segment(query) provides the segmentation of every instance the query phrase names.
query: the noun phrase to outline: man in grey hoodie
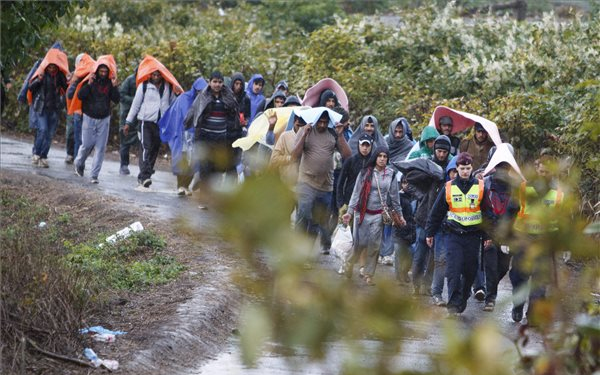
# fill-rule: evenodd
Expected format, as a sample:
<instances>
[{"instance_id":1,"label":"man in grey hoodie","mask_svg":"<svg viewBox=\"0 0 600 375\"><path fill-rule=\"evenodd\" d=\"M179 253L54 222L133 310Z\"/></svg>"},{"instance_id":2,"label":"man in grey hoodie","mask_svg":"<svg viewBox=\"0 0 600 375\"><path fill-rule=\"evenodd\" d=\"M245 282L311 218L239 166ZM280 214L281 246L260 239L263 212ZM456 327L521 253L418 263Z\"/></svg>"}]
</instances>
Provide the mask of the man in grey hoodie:
<instances>
[{"instance_id":1,"label":"man in grey hoodie","mask_svg":"<svg viewBox=\"0 0 600 375\"><path fill-rule=\"evenodd\" d=\"M127 116L126 123L122 130L124 135L127 136L129 131L129 127L133 125L136 118L139 123L139 127L141 134L141 156L139 160L140 171L138 175L138 183L147 189L152 183L151 177L154 172L154 166L159 150L161 143L158 122L175 98L170 84L166 82L159 71L155 71L148 80L138 86L129 112Z\"/></svg>"}]
</instances>

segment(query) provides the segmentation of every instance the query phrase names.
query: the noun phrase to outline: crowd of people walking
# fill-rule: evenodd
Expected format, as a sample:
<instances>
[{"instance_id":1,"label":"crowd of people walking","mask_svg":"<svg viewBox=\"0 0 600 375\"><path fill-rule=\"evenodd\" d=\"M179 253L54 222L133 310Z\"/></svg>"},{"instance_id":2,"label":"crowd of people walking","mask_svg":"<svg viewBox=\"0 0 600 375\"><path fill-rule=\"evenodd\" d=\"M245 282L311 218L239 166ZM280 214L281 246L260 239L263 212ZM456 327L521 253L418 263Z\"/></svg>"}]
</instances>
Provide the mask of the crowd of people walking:
<instances>
[{"instance_id":1,"label":"crowd of people walking","mask_svg":"<svg viewBox=\"0 0 600 375\"><path fill-rule=\"evenodd\" d=\"M329 255L337 224L351 226L353 235L352 250L342 260L341 273L351 279L358 262L358 273L366 285L373 285L378 263L395 264L398 281L411 284L415 295L430 295L432 304L446 307L450 316L462 314L471 295L484 302L483 311L494 311L499 281L508 273L515 293L512 320L523 321L525 301L518 292L531 280L527 317L530 323L534 319L536 302L543 298L551 273L549 256L541 252L534 255L527 248L540 243L543 236L558 229L556 212L564 196L552 171L552 157L546 153L536 160L536 177L526 180L517 164L511 144L503 143L495 124L482 117L438 106L416 142L409 121L400 115L383 131L375 114L364 115L355 129L351 126L347 95L335 81L326 78L307 89L303 100L292 93L285 79L275 84L272 96L265 97L265 78L255 73L246 84L243 73L233 72L228 78L216 70L205 79L200 76L186 93L167 68L152 56L146 56L133 73L118 86L116 61L110 54L95 59L84 53L75 58L75 70L70 73L66 53L59 46L50 50L28 75L20 99L30 104L30 125L36 132L32 153L32 166L48 168L48 151L62 111L67 110L70 137L65 162L74 164L75 175L85 176L86 159L94 152L89 182L98 184L109 134L112 106L119 104L120 175L130 175L130 152L139 150L138 186L149 189L161 143L167 143L171 151L178 196L191 195L194 188L206 188L211 179L243 180L243 176L261 173L261 167L277 170L285 183L296 193L295 228L320 241L322 255Z\"/></svg>"}]
</instances>

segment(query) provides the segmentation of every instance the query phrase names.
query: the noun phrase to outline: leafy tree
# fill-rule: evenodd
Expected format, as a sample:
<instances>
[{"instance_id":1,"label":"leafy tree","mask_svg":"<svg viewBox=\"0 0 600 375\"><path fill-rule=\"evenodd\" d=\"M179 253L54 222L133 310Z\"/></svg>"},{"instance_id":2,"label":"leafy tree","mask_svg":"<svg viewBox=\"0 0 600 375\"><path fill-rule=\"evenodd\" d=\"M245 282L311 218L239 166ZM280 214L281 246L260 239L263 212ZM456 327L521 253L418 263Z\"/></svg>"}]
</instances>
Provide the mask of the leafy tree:
<instances>
[{"instance_id":1,"label":"leafy tree","mask_svg":"<svg viewBox=\"0 0 600 375\"><path fill-rule=\"evenodd\" d=\"M2 47L1 62L3 67L9 72L27 57L29 52L45 42L44 33L47 29L58 26L57 21L60 17L69 14L76 4L83 4L78 0L67 0L63 1L2 1L0 5L1 19L1 43Z\"/></svg>"}]
</instances>

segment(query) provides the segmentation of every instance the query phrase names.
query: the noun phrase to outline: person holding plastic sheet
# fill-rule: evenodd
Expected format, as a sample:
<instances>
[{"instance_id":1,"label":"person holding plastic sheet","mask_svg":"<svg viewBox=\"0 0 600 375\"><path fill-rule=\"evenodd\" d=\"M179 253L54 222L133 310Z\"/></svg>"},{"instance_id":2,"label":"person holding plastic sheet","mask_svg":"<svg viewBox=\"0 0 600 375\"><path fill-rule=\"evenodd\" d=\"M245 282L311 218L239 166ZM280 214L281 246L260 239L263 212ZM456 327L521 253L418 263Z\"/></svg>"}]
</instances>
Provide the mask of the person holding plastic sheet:
<instances>
[{"instance_id":1,"label":"person holding plastic sheet","mask_svg":"<svg viewBox=\"0 0 600 375\"><path fill-rule=\"evenodd\" d=\"M321 249L323 254L328 254L331 246L331 231L328 227L333 187L333 156L336 149L340 152L343 158L349 158L351 154L350 147L342 135L344 128L340 122L342 115L324 107L318 107L299 111L295 114L302 117L308 125L303 127L296 136L296 142L292 155L293 160L300 160L298 182L296 188L298 200L298 206L296 218L296 228L313 236L321 235Z\"/></svg>"},{"instance_id":2,"label":"person holding plastic sheet","mask_svg":"<svg viewBox=\"0 0 600 375\"><path fill-rule=\"evenodd\" d=\"M195 172L199 172L199 166L194 164L193 151L194 129L184 130L184 120L187 113L197 95L209 85L204 78L200 77L194 83L191 89L178 96L161 118L158 123L161 141L168 144L171 151L172 161L172 171L177 177L177 194L181 196L193 194L190 185L193 179Z\"/></svg>"},{"instance_id":3,"label":"person holding plastic sheet","mask_svg":"<svg viewBox=\"0 0 600 375\"><path fill-rule=\"evenodd\" d=\"M82 124L82 144L74 161L76 174L82 178L84 174L85 162L90 153L95 150L91 173L91 184L99 184L98 177L101 169L108 139L111 113L111 101L116 104L120 101L116 75L116 64L112 55L99 56L94 66L93 73L86 77L82 86L77 95L82 104L83 117Z\"/></svg>"},{"instance_id":4,"label":"person holding plastic sheet","mask_svg":"<svg viewBox=\"0 0 600 375\"><path fill-rule=\"evenodd\" d=\"M481 228L482 219L481 202L485 194L483 181L472 177L472 157L467 153L460 153L456 160L458 175L456 179L447 182L440 192L428 217L425 232L427 245L431 247L434 245L434 236L442 227L446 235L447 266L446 273L448 281L448 292L449 298L447 304L448 313L452 316L461 314L466 308L472 285L477 271L479 251L484 233Z\"/></svg>"},{"instance_id":5,"label":"person holding plastic sheet","mask_svg":"<svg viewBox=\"0 0 600 375\"><path fill-rule=\"evenodd\" d=\"M58 48L51 48L48 52L35 72L29 82L28 89L28 95L31 99L30 103L31 107L30 116L34 116L35 120L31 121L36 127L36 134L33 149L32 164L37 167L49 168L48 155L51 143L58 124L60 111L65 107L62 98L66 93L67 87L67 76L69 73L67 58L66 54Z\"/></svg>"},{"instance_id":6,"label":"person holding plastic sheet","mask_svg":"<svg viewBox=\"0 0 600 375\"><path fill-rule=\"evenodd\" d=\"M348 208L348 212L342 216L344 225L348 225L354 216L353 230L354 246L352 254L347 261L346 270L346 276L351 279L354 265L358 260L362 252L366 252L366 262L364 272L364 280L367 285L373 285L373 277L376 269L383 229L383 214L387 211L394 210L399 216L400 225L406 224L402 215L402 209L399 198L398 185L395 176L395 170L387 165L390 151L383 147L379 147L373 152L368 164L361 172L356 182Z\"/></svg>"}]
</instances>

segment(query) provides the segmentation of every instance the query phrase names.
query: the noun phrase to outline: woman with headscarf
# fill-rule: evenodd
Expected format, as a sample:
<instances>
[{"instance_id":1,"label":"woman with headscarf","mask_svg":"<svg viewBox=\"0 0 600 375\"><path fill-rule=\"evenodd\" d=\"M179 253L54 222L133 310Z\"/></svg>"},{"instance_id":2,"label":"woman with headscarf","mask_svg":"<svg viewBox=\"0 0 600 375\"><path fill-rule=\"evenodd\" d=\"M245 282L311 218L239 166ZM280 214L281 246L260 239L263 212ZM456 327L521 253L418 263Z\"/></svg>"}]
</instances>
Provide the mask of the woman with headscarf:
<instances>
[{"instance_id":1,"label":"woman with headscarf","mask_svg":"<svg viewBox=\"0 0 600 375\"><path fill-rule=\"evenodd\" d=\"M392 122L389 127L389 133L384 138L389 148L390 156L390 163L396 161L404 161L415 142L409 139L408 134L409 125L407 120L403 117L399 117Z\"/></svg>"},{"instance_id":2,"label":"woman with headscarf","mask_svg":"<svg viewBox=\"0 0 600 375\"><path fill-rule=\"evenodd\" d=\"M373 149L380 147L388 148L387 142L384 138L379 129L379 125L378 121L375 116L369 115L365 115L362 119L359 126L356 130L352 135L348 143L349 143L353 155L358 152L358 142L362 135L366 133L373 137Z\"/></svg>"},{"instance_id":3,"label":"woman with headscarf","mask_svg":"<svg viewBox=\"0 0 600 375\"><path fill-rule=\"evenodd\" d=\"M383 147L379 147L373 152L369 162L359 175L352 194L347 213L343 215L343 221L346 226L354 215L353 235L354 239L354 247L345 267L347 278L352 277L354 264L359 259L361 252L366 251L366 262L364 272L364 280L367 285L374 285L372 280L376 268L382 236L383 224L382 214L384 209L395 210L402 218L402 211L399 199L398 184L395 178L395 171L387 165L389 158L389 151Z\"/></svg>"}]
</instances>

